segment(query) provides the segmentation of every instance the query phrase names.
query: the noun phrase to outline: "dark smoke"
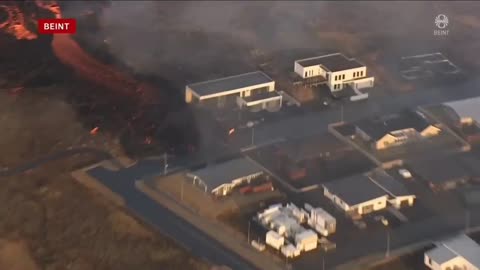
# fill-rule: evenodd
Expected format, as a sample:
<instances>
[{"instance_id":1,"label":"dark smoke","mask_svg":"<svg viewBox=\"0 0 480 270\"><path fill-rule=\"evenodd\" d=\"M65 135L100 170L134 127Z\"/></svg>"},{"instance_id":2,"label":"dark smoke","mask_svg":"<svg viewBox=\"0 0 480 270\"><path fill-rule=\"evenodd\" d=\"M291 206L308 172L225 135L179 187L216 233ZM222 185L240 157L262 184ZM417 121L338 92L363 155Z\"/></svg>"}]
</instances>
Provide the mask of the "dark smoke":
<instances>
[{"instance_id":1,"label":"dark smoke","mask_svg":"<svg viewBox=\"0 0 480 270\"><path fill-rule=\"evenodd\" d=\"M478 8L478 4L471 3L458 5L444 2L331 2L309 1L292 2L288 1L253 1L249 2L235 1L203 1L193 2L171 1L112 1L101 16L101 31L92 39L95 43L108 37L111 51L130 66L142 73L151 73L160 75L168 69L182 74L182 79L187 80L237 71L227 65L235 65L242 71L254 68L251 51L255 49L266 52L299 48L331 48L332 33L344 33L373 38L383 43L372 46L382 47L386 45L404 50L410 48L437 48L445 45L445 41L433 37L434 21L435 16L441 13L449 15L453 6L457 9L467 5ZM335 46L339 50L351 40L345 39L343 43L337 40ZM79 4L73 9L78 9Z\"/></svg>"}]
</instances>

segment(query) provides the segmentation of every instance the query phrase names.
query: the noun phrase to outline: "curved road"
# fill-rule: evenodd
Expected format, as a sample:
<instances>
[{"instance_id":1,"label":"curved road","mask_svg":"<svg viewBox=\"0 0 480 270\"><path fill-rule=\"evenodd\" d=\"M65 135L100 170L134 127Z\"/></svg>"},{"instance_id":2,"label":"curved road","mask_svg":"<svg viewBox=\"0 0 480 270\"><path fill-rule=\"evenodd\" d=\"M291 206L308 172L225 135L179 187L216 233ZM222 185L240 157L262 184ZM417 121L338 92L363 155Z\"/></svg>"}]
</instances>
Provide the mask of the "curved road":
<instances>
[{"instance_id":1,"label":"curved road","mask_svg":"<svg viewBox=\"0 0 480 270\"><path fill-rule=\"evenodd\" d=\"M255 269L249 263L204 234L192 225L177 216L173 213L150 199L134 187L134 181L149 173L161 173L162 167L156 162L147 169L140 167L145 163L139 162L139 164L119 171L112 181L101 181L109 188L126 199L127 208L147 222L157 227L165 234L170 236L194 254L216 264L227 265L235 269L244 270ZM98 61L82 49L70 35L53 35L52 48L57 58L65 65L73 68L78 75L110 90L134 98L139 98L144 105L153 102L158 105L159 99L159 91L149 84L139 82L128 74L119 71ZM99 150L88 148L80 148L62 151L24 164L9 170L0 172L0 177L12 176L41 166L51 161L82 153L91 153L103 159L112 159L109 154ZM39 8L49 10L58 18L62 18L60 7L53 1L36 0L35 2Z\"/></svg>"}]
</instances>

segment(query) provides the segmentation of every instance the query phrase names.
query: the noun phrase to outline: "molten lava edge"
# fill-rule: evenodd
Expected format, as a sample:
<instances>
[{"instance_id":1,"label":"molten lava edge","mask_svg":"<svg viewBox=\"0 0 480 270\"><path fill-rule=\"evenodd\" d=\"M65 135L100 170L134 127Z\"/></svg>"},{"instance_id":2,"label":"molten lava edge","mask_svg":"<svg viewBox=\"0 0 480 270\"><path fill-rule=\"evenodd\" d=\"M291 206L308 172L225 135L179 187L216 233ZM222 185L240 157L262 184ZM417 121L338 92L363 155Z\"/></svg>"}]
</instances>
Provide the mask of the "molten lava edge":
<instances>
[{"instance_id":1,"label":"molten lava edge","mask_svg":"<svg viewBox=\"0 0 480 270\"><path fill-rule=\"evenodd\" d=\"M71 102L81 115L85 115L87 128L95 131L90 133L94 136L100 132L108 132L114 137L119 136L128 153L136 155L145 154L154 154L159 151L184 152L193 150L197 143L197 136L192 114L188 108L165 93L165 89L160 89L150 83L139 81L129 74L99 61L87 52L69 35L53 35L51 42L51 47L54 54L61 63L73 70L78 77L99 87L91 87L95 90L75 94ZM4 10L6 19L4 23L0 25L0 30L14 37L18 40L29 40L38 39L38 35L28 27L34 21L35 15L27 17L19 6L10 5L0 6L0 10ZM61 7L54 1L44 1L36 0L35 4L41 12L48 11L52 17L62 18ZM75 106L86 99L88 105Z\"/></svg>"}]
</instances>

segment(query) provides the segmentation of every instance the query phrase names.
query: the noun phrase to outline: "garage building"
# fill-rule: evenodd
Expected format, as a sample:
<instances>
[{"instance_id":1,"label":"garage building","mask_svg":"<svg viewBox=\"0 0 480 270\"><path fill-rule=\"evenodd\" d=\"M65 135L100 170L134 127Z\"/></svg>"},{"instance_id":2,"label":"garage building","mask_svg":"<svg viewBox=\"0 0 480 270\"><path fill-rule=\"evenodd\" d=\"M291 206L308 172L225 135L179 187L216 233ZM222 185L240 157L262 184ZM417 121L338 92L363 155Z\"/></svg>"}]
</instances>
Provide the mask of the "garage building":
<instances>
[{"instance_id":1,"label":"garage building","mask_svg":"<svg viewBox=\"0 0 480 270\"><path fill-rule=\"evenodd\" d=\"M359 89L373 87L374 83L374 77L367 77L367 73L365 65L352 58L348 58L344 55L340 53L334 53L326 55L303 59L295 61L294 66L294 71L304 79L318 77L325 78L326 82L332 93L339 92L345 88L350 87L354 89Z\"/></svg>"},{"instance_id":2,"label":"garage building","mask_svg":"<svg viewBox=\"0 0 480 270\"><path fill-rule=\"evenodd\" d=\"M248 73L187 85L185 92L185 100L187 103L200 104L213 108L221 109L222 108L229 108L237 106L241 108L247 108L253 111L258 111L263 109L272 110L278 110L282 104L282 96L275 91L275 81L271 79L268 75L260 71L256 71Z\"/></svg>"},{"instance_id":3,"label":"garage building","mask_svg":"<svg viewBox=\"0 0 480 270\"><path fill-rule=\"evenodd\" d=\"M194 185L196 185L203 189L207 193L217 196L223 196L227 195L237 186L245 182L249 182L254 179L264 174L263 169L253 162L245 158L240 158L228 161L188 173L187 176L192 179Z\"/></svg>"}]
</instances>

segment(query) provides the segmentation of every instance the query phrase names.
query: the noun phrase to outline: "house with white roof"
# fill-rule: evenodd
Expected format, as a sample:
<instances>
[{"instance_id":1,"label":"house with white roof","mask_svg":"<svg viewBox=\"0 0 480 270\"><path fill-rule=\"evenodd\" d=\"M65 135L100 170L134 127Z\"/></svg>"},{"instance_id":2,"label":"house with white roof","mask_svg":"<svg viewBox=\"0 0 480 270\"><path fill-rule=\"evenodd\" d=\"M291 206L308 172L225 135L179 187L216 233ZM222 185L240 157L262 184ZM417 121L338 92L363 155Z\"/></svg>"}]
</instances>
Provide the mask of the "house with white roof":
<instances>
[{"instance_id":1,"label":"house with white roof","mask_svg":"<svg viewBox=\"0 0 480 270\"><path fill-rule=\"evenodd\" d=\"M480 270L480 245L466 235L460 235L437 243L435 248L426 252L424 255L424 262L426 266L433 270Z\"/></svg>"},{"instance_id":2,"label":"house with white roof","mask_svg":"<svg viewBox=\"0 0 480 270\"><path fill-rule=\"evenodd\" d=\"M367 77L367 67L356 59L347 57L341 53L335 53L331 54L297 60L294 64L294 72L304 79L315 78L322 78L326 80L326 84L330 89L332 93L340 92L346 88L350 88L354 90L365 88L373 87L374 83L374 77Z\"/></svg>"}]
</instances>

